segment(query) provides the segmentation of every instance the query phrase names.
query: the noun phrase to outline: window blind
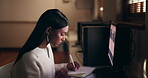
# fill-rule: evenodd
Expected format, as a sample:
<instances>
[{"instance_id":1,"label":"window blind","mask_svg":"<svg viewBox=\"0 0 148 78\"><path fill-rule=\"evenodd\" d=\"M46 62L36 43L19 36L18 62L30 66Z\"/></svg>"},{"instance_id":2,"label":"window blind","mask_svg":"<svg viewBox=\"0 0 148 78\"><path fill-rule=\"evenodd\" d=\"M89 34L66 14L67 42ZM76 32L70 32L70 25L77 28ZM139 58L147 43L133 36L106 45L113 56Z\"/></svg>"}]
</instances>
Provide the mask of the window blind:
<instances>
[{"instance_id":1,"label":"window blind","mask_svg":"<svg viewBox=\"0 0 148 78\"><path fill-rule=\"evenodd\" d=\"M145 13L146 11L146 0L129 0L128 3L130 7L130 13Z\"/></svg>"}]
</instances>

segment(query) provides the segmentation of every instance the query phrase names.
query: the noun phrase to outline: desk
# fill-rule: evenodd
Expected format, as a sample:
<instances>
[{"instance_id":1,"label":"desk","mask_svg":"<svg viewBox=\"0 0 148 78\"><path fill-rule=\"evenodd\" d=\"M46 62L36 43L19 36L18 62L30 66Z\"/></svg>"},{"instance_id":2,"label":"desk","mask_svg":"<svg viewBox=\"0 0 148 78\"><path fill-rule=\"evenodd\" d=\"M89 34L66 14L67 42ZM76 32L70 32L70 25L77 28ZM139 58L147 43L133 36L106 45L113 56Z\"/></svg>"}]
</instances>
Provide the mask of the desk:
<instances>
[{"instance_id":1,"label":"desk","mask_svg":"<svg viewBox=\"0 0 148 78\"><path fill-rule=\"evenodd\" d=\"M91 78L89 77L94 78L92 77L93 75L93 71L97 68L94 67L82 66L76 71L69 71L68 74L69 76L73 77L86 78Z\"/></svg>"},{"instance_id":2,"label":"desk","mask_svg":"<svg viewBox=\"0 0 148 78\"><path fill-rule=\"evenodd\" d=\"M85 78L95 78L95 76L92 72L92 74L86 77L82 77ZM69 77L72 78L79 78L77 77Z\"/></svg>"}]
</instances>

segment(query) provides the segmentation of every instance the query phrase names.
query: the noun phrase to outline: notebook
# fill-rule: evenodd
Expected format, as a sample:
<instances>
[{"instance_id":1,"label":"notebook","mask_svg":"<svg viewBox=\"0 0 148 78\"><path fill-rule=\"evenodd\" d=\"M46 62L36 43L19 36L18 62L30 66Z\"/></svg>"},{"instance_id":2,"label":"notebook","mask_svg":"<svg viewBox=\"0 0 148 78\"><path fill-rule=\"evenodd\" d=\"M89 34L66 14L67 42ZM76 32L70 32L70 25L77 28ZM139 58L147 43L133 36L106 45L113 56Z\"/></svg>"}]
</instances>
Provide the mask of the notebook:
<instances>
[{"instance_id":1,"label":"notebook","mask_svg":"<svg viewBox=\"0 0 148 78\"><path fill-rule=\"evenodd\" d=\"M85 77L91 75L95 68L95 67L82 66L76 71L70 71L68 72L68 76L75 77Z\"/></svg>"}]
</instances>

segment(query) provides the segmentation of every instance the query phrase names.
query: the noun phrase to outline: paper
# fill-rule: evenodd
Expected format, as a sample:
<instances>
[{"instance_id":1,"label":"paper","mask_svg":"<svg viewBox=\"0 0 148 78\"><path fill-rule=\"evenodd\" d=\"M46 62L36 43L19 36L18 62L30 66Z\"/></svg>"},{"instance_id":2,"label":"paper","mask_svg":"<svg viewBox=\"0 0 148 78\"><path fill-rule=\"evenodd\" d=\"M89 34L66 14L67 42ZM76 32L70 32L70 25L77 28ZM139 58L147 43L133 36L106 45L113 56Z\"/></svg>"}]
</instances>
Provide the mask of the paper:
<instances>
[{"instance_id":1,"label":"paper","mask_svg":"<svg viewBox=\"0 0 148 78\"><path fill-rule=\"evenodd\" d=\"M91 67L84 66L80 67L77 71L69 71L68 74L69 76L76 77L83 77L87 76L91 74L95 68L96 67Z\"/></svg>"}]
</instances>

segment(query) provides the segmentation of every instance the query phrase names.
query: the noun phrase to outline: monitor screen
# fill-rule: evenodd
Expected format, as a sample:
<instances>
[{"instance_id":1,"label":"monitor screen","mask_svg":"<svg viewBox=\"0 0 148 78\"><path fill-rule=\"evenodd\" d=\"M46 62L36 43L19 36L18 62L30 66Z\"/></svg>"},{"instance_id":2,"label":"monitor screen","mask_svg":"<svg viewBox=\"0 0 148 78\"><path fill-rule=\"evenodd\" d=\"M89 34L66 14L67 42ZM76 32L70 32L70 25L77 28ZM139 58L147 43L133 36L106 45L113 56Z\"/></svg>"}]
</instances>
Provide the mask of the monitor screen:
<instances>
[{"instance_id":1,"label":"monitor screen","mask_svg":"<svg viewBox=\"0 0 148 78\"><path fill-rule=\"evenodd\" d=\"M110 31L109 44L109 50L108 54L110 61L111 65L113 65L113 60L114 54L115 44L116 30L116 26L113 24L111 24L110 27Z\"/></svg>"}]
</instances>

